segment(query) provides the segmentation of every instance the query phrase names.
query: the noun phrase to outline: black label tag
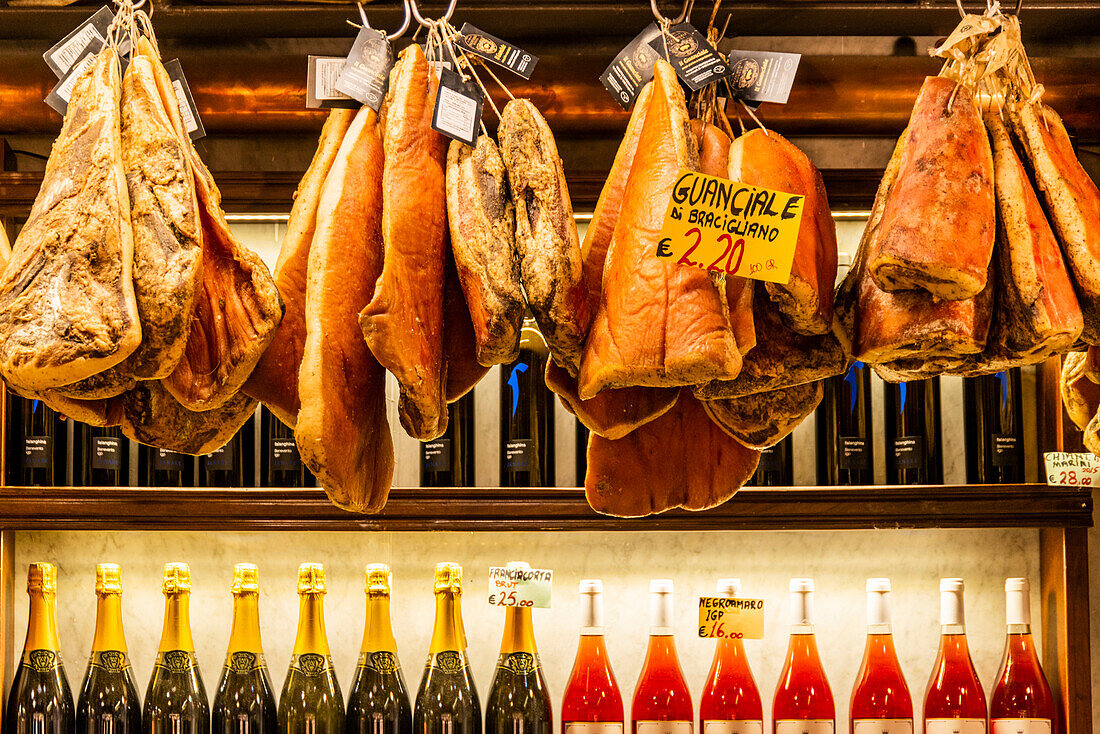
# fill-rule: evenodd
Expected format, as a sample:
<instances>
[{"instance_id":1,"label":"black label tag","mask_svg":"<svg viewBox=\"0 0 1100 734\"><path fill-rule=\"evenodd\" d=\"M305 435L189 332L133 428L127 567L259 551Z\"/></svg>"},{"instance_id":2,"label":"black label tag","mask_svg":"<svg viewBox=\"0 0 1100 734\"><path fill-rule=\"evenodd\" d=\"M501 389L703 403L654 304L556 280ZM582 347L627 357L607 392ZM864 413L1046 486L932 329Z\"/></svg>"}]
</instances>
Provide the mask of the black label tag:
<instances>
[{"instance_id":1,"label":"black label tag","mask_svg":"<svg viewBox=\"0 0 1100 734\"><path fill-rule=\"evenodd\" d=\"M695 28L686 22L670 28L668 36L661 35L650 41L650 45L660 56L664 56L667 44L668 59L678 76L692 91L697 91L707 85L718 81L731 74L730 66L713 45Z\"/></svg>"},{"instance_id":2,"label":"black label tag","mask_svg":"<svg viewBox=\"0 0 1100 734\"><path fill-rule=\"evenodd\" d=\"M54 438L50 436L24 436L24 456L23 463L24 467L33 469L48 468L53 454L53 444Z\"/></svg>"},{"instance_id":3,"label":"black label tag","mask_svg":"<svg viewBox=\"0 0 1100 734\"><path fill-rule=\"evenodd\" d=\"M186 455L157 447L154 452L153 457L153 468L157 471L183 471Z\"/></svg>"},{"instance_id":4,"label":"black label tag","mask_svg":"<svg viewBox=\"0 0 1100 734\"><path fill-rule=\"evenodd\" d=\"M624 109L630 109L642 88L653 76L653 67L658 58L658 53L649 45L652 40L660 37L660 28L654 22L636 36L614 59L601 75L600 81Z\"/></svg>"},{"instance_id":5,"label":"black label tag","mask_svg":"<svg viewBox=\"0 0 1100 734\"><path fill-rule=\"evenodd\" d=\"M433 471L450 471L452 464L452 448L450 439L437 439L439 440L429 441L421 444L422 448L422 459L426 470Z\"/></svg>"},{"instance_id":6,"label":"black label tag","mask_svg":"<svg viewBox=\"0 0 1100 734\"><path fill-rule=\"evenodd\" d=\"M231 471L234 467L234 458L236 438L234 437L229 443L215 450L210 454L205 457L205 466L207 470L218 470Z\"/></svg>"},{"instance_id":7,"label":"black label tag","mask_svg":"<svg viewBox=\"0 0 1100 734\"><path fill-rule=\"evenodd\" d=\"M893 447L895 459L895 466L900 469L918 469L923 466L924 458L924 450L923 437L917 436L904 436L895 438Z\"/></svg>"},{"instance_id":8,"label":"black label tag","mask_svg":"<svg viewBox=\"0 0 1100 734\"><path fill-rule=\"evenodd\" d=\"M116 673L121 672L130 667L128 662L127 653L120 651L113 650L109 651L93 651L91 656L90 665L101 669L110 673Z\"/></svg>"},{"instance_id":9,"label":"black label tag","mask_svg":"<svg viewBox=\"0 0 1100 734\"><path fill-rule=\"evenodd\" d=\"M96 54L104 45L108 28L113 21L115 16L108 6L104 6L86 20L43 54L44 61L59 79L63 79L74 66L88 53Z\"/></svg>"},{"instance_id":10,"label":"black label tag","mask_svg":"<svg viewBox=\"0 0 1100 734\"><path fill-rule=\"evenodd\" d=\"M1013 467L1018 466L1019 462L1018 448L1019 444L1017 435L992 434L992 462L994 466L1009 466Z\"/></svg>"},{"instance_id":11,"label":"black label tag","mask_svg":"<svg viewBox=\"0 0 1100 734\"><path fill-rule=\"evenodd\" d=\"M345 57L335 57L308 55L307 60L307 84L306 107L312 109L346 108L355 109L361 106L360 102L336 90L335 84L342 71L347 60Z\"/></svg>"},{"instance_id":12,"label":"black label tag","mask_svg":"<svg viewBox=\"0 0 1100 734\"><path fill-rule=\"evenodd\" d=\"M468 23L464 23L456 40L457 44L464 49L495 63L527 79L531 78L534 68L538 61L538 57L503 40L479 29Z\"/></svg>"},{"instance_id":13,"label":"black label tag","mask_svg":"<svg viewBox=\"0 0 1100 734\"><path fill-rule=\"evenodd\" d=\"M384 33L364 27L359 32L344 65L335 82L334 89L378 111L387 91L390 71L394 61L393 51Z\"/></svg>"},{"instance_id":14,"label":"black label tag","mask_svg":"<svg viewBox=\"0 0 1100 734\"><path fill-rule=\"evenodd\" d=\"M449 137L471 145L476 143L483 105L483 93L473 80L464 81L459 74L447 68L441 68L440 79L431 128Z\"/></svg>"},{"instance_id":15,"label":"black label tag","mask_svg":"<svg viewBox=\"0 0 1100 734\"><path fill-rule=\"evenodd\" d=\"M122 460L121 439L114 437L107 437L93 436L91 442L91 465L92 469L115 471L121 470Z\"/></svg>"},{"instance_id":16,"label":"black label tag","mask_svg":"<svg viewBox=\"0 0 1100 734\"><path fill-rule=\"evenodd\" d=\"M747 51L731 50L728 55L729 72L728 83L733 94L740 99L759 104L763 102L786 103L790 92L801 56L800 54L762 51Z\"/></svg>"},{"instance_id":17,"label":"black label tag","mask_svg":"<svg viewBox=\"0 0 1100 734\"><path fill-rule=\"evenodd\" d=\"M840 444L839 468L847 470L865 470L870 469L870 447L866 438L841 436Z\"/></svg>"},{"instance_id":18,"label":"black label tag","mask_svg":"<svg viewBox=\"0 0 1100 734\"><path fill-rule=\"evenodd\" d=\"M90 47L86 47L83 54L74 64L68 73L56 83L44 100L49 106L63 116L67 113L67 106L76 82L85 71L95 63L96 53Z\"/></svg>"},{"instance_id":19,"label":"black label tag","mask_svg":"<svg viewBox=\"0 0 1100 734\"><path fill-rule=\"evenodd\" d=\"M507 469L515 471L531 471L534 467L534 443L532 439L513 439L506 442L506 449L505 456Z\"/></svg>"},{"instance_id":20,"label":"black label tag","mask_svg":"<svg viewBox=\"0 0 1100 734\"><path fill-rule=\"evenodd\" d=\"M172 83L173 89L179 105L184 128L193 141L205 137L206 133L198 112L195 102L179 61L175 59L167 62L164 66Z\"/></svg>"},{"instance_id":21,"label":"black label tag","mask_svg":"<svg viewBox=\"0 0 1100 734\"><path fill-rule=\"evenodd\" d=\"M775 445L762 450L760 456L758 467L759 470L768 471L782 471L782 456Z\"/></svg>"},{"instance_id":22,"label":"black label tag","mask_svg":"<svg viewBox=\"0 0 1100 734\"><path fill-rule=\"evenodd\" d=\"M271 449L270 460L272 468L279 471L297 471L301 466L301 461L299 451L295 440L291 438L272 438L271 443Z\"/></svg>"}]
</instances>

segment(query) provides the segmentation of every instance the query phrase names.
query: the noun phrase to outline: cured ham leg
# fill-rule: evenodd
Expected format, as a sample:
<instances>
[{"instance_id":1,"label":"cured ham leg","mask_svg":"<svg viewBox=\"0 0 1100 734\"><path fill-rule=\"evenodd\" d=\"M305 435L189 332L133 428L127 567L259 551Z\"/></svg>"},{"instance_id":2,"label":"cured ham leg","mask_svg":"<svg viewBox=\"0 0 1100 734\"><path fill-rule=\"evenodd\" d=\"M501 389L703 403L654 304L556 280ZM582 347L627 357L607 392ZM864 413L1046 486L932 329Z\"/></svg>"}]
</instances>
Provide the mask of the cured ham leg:
<instances>
[{"instance_id":1,"label":"cured ham leg","mask_svg":"<svg viewBox=\"0 0 1100 734\"><path fill-rule=\"evenodd\" d=\"M124 436L141 443L187 454L198 455L208 454L227 444L256 410L257 401L239 392L215 409L199 412L187 410L165 389L162 381L141 381L130 391L109 401L109 424L120 426Z\"/></svg>"},{"instance_id":2,"label":"cured ham leg","mask_svg":"<svg viewBox=\"0 0 1100 734\"><path fill-rule=\"evenodd\" d=\"M761 450L774 445L787 436L815 410L823 398L824 386L822 381L815 381L778 390L753 394L748 396L726 400L703 401L704 408L712 420L738 441L749 448Z\"/></svg>"},{"instance_id":3,"label":"cured ham leg","mask_svg":"<svg viewBox=\"0 0 1100 734\"><path fill-rule=\"evenodd\" d=\"M1060 379L1060 390L1063 404L1067 414L1078 428L1085 430L1100 408L1100 377L1091 366L1090 358L1095 356L1096 348L1091 348L1086 352L1069 352L1064 358Z\"/></svg>"},{"instance_id":4,"label":"cured ham leg","mask_svg":"<svg viewBox=\"0 0 1100 734\"><path fill-rule=\"evenodd\" d=\"M454 402L469 392L486 375L490 368L479 363L477 338L453 259L448 252L446 267L444 298L444 355L446 378L446 399L448 403Z\"/></svg>"}]
</instances>

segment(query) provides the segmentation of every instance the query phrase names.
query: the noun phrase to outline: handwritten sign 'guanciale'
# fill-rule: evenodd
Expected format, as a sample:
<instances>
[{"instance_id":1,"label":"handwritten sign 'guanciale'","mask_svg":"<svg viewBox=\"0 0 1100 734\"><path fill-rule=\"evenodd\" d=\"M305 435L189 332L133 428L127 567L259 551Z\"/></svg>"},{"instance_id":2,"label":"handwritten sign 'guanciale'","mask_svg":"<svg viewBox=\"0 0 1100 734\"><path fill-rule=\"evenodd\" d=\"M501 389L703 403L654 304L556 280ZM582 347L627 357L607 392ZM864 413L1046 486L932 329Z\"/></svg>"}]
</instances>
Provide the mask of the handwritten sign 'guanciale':
<instances>
[{"instance_id":1,"label":"handwritten sign 'guanciale'","mask_svg":"<svg viewBox=\"0 0 1100 734\"><path fill-rule=\"evenodd\" d=\"M781 192L682 169L673 189L666 211L664 222L654 254L660 258L670 258L678 264L726 274L786 284L789 279L804 205L804 196Z\"/></svg>"}]
</instances>

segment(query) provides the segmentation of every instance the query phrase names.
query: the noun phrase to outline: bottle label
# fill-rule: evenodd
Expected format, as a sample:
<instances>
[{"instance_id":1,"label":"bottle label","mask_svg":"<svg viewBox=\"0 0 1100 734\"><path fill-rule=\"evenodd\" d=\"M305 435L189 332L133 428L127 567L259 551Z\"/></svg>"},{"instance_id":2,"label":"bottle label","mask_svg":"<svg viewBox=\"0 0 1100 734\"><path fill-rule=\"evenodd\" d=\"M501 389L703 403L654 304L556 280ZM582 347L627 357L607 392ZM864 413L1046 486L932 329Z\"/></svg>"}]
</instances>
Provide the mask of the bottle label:
<instances>
[{"instance_id":1,"label":"bottle label","mask_svg":"<svg viewBox=\"0 0 1100 734\"><path fill-rule=\"evenodd\" d=\"M942 718L925 719L925 734L986 734L986 723L984 719L960 718L950 719Z\"/></svg>"},{"instance_id":2,"label":"bottle label","mask_svg":"<svg viewBox=\"0 0 1100 734\"><path fill-rule=\"evenodd\" d=\"M923 466L924 454L924 442L922 436L904 436L895 438L893 444L895 460L895 464L898 469L919 469Z\"/></svg>"},{"instance_id":3,"label":"bottle label","mask_svg":"<svg viewBox=\"0 0 1100 734\"><path fill-rule=\"evenodd\" d=\"M835 722L832 720L775 720L775 734L834 734L835 730Z\"/></svg>"},{"instance_id":4,"label":"bottle label","mask_svg":"<svg viewBox=\"0 0 1100 734\"><path fill-rule=\"evenodd\" d=\"M91 469L100 470L117 471L121 470L122 459L121 440L116 437L106 437L94 436L91 443Z\"/></svg>"},{"instance_id":5,"label":"bottle label","mask_svg":"<svg viewBox=\"0 0 1100 734\"><path fill-rule=\"evenodd\" d=\"M179 650L173 650L160 653L155 666L166 670L173 673L188 672L194 665L194 655L191 651Z\"/></svg>"},{"instance_id":6,"label":"bottle label","mask_svg":"<svg viewBox=\"0 0 1100 734\"><path fill-rule=\"evenodd\" d=\"M248 674L266 667L263 656L252 652L244 651L236 651L229 655L225 665L226 669L234 673L241 674Z\"/></svg>"},{"instance_id":7,"label":"bottle label","mask_svg":"<svg viewBox=\"0 0 1100 734\"><path fill-rule=\"evenodd\" d=\"M870 449L868 442L865 438L842 436L841 441L839 461L839 468L843 470L867 470L871 468Z\"/></svg>"},{"instance_id":8,"label":"bottle label","mask_svg":"<svg viewBox=\"0 0 1100 734\"><path fill-rule=\"evenodd\" d=\"M93 651L89 663L90 666L101 669L109 673L118 673L130 668L127 655L124 651L111 650L106 651Z\"/></svg>"},{"instance_id":9,"label":"bottle label","mask_svg":"<svg viewBox=\"0 0 1100 734\"><path fill-rule=\"evenodd\" d=\"M498 661L498 669L502 670L517 676L526 676L534 673L540 665L538 657L532 653L524 652L515 652L504 655L501 655Z\"/></svg>"},{"instance_id":10,"label":"bottle label","mask_svg":"<svg viewBox=\"0 0 1100 734\"><path fill-rule=\"evenodd\" d=\"M444 673L457 673L463 670L465 666L463 655L457 651L442 651L435 654L431 664L433 668Z\"/></svg>"},{"instance_id":11,"label":"bottle label","mask_svg":"<svg viewBox=\"0 0 1100 734\"><path fill-rule=\"evenodd\" d=\"M693 721L642 721L640 720L636 722L636 734L692 734L693 730Z\"/></svg>"},{"instance_id":12,"label":"bottle label","mask_svg":"<svg viewBox=\"0 0 1100 734\"><path fill-rule=\"evenodd\" d=\"M380 674L391 674L398 670L399 666L399 662L395 653L387 651L376 651L372 652L361 652L358 665L362 668L365 668Z\"/></svg>"},{"instance_id":13,"label":"bottle label","mask_svg":"<svg viewBox=\"0 0 1100 734\"><path fill-rule=\"evenodd\" d=\"M319 677L325 675L328 665L328 661L326 656L314 653L306 653L298 655L292 655L291 667L307 677Z\"/></svg>"},{"instance_id":14,"label":"bottle label","mask_svg":"<svg viewBox=\"0 0 1100 734\"><path fill-rule=\"evenodd\" d=\"M225 445L215 450L210 454L205 457L205 466L207 470L218 470L231 471L234 467L234 458L235 438Z\"/></svg>"},{"instance_id":15,"label":"bottle label","mask_svg":"<svg viewBox=\"0 0 1100 734\"><path fill-rule=\"evenodd\" d=\"M157 471L182 471L184 468L184 454L158 448L153 454L153 468Z\"/></svg>"},{"instance_id":16,"label":"bottle label","mask_svg":"<svg viewBox=\"0 0 1100 734\"><path fill-rule=\"evenodd\" d=\"M515 471L531 471L534 467L534 448L532 439L513 439L506 442L505 460L508 470Z\"/></svg>"},{"instance_id":17,"label":"bottle label","mask_svg":"<svg viewBox=\"0 0 1100 734\"><path fill-rule=\"evenodd\" d=\"M763 730L763 722L760 720L705 720L703 723L703 734L762 734Z\"/></svg>"},{"instance_id":18,"label":"bottle label","mask_svg":"<svg viewBox=\"0 0 1100 734\"><path fill-rule=\"evenodd\" d=\"M24 658L24 665L37 673L47 673L52 671L60 665L60 658L56 651L41 649L29 651Z\"/></svg>"},{"instance_id":19,"label":"bottle label","mask_svg":"<svg viewBox=\"0 0 1100 734\"><path fill-rule=\"evenodd\" d=\"M1051 734L1051 719L991 719L991 734Z\"/></svg>"},{"instance_id":20,"label":"bottle label","mask_svg":"<svg viewBox=\"0 0 1100 734\"><path fill-rule=\"evenodd\" d=\"M1014 435L992 434L992 462L994 466L1008 466L1013 467L1017 466L1019 462L1018 447L1018 437Z\"/></svg>"},{"instance_id":21,"label":"bottle label","mask_svg":"<svg viewBox=\"0 0 1100 734\"><path fill-rule=\"evenodd\" d=\"M563 722L563 734L623 734L624 730L624 724L619 722Z\"/></svg>"},{"instance_id":22,"label":"bottle label","mask_svg":"<svg viewBox=\"0 0 1100 734\"><path fill-rule=\"evenodd\" d=\"M301 460L296 441L292 438L272 438L270 448L270 464L272 469L279 471L297 471L301 465Z\"/></svg>"},{"instance_id":23,"label":"bottle label","mask_svg":"<svg viewBox=\"0 0 1100 734\"><path fill-rule=\"evenodd\" d=\"M855 719L853 723L853 734L913 734L913 719Z\"/></svg>"},{"instance_id":24,"label":"bottle label","mask_svg":"<svg viewBox=\"0 0 1100 734\"><path fill-rule=\"evenodd\" d=\"M53 454L53 436L24 436L24 467L33 469L48 468Z\"/></svg>"},{"instance_id":25,"label":"bottle label","mask_svg":"<svg viewBox=\"0 0 1100 734\"><path fill-rule=\"evenodd\" d=\"M765 471L781 471L783 467L782 464L782 456L775 446L764 448L760 455L758 469Z\"/></svg>"},{"instance_id":26,"label":"bottle label","mask_svg":"<svg viewBox=\"0 0 1100 734\"><path fill-rule=\"evenodd\" d=\"M451 440L444 438L422 443L422 459L424 468L429 471L449 471L452 465Z\"/></svg>"}]
</instances>

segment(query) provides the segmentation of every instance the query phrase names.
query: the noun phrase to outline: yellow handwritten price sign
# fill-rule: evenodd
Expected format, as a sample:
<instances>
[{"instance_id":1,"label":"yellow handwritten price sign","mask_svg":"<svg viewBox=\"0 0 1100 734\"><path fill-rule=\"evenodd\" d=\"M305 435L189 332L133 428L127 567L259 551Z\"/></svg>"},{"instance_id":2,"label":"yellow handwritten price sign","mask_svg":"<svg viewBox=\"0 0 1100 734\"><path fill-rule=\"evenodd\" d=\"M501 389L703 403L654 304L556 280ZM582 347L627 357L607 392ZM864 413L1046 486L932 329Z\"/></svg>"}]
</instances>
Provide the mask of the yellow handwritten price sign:
<instances>
[{"instance_id":1,"label":"yellow handwritten price sign","mask_svg":"<svg viewBox=\"0 0 1100 734\"><path fill-rule=\"evenodd\" d=\"M1089 486L1100 485L1100 460L1091 453L1047 452L1044 457L1048 485L1075 486Z\"/></svg>"},{"instance_id":2,"label":"yellow handwritten price sign","mask_svg":"<svg viewBox=\"0 0 1100 734\"><path fill-rule=\"evenodd\" d=\"M762 639L764 635L764 600L721 597L699 597L699 637L708 638Z\"/></svg>"},{"instance_id":3,"label":"yellow handwritten price sign","mask_svg":"<svg viewBox=\"0 0 1100 734\"><path fill-rule=\"evenodd\" d=\"M804 196L780 192L682 169L672 192L655 253L656 257L673 259L678 264L726 274L780 283L788 283L803 210Z\"/></svg>"}]
</instances>

